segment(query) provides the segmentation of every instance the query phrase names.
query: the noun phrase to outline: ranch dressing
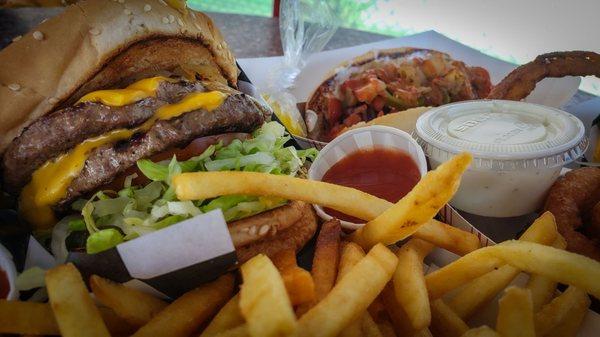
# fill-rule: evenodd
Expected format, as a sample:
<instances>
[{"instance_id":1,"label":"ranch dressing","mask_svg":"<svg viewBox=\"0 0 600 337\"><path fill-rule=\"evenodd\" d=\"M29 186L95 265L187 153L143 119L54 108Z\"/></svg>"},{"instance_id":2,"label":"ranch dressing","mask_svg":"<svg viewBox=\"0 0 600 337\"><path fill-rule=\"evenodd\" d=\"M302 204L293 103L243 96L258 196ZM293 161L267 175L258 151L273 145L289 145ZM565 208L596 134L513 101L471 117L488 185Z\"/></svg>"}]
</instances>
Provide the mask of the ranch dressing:
<instances>
[{"instance_id":1,"label":"ranch dressing","mask_svg":"<svg viewBox=\"0 0 600 337\"><path fill-rule=\"evenodd\" d=\"M421 116L417 122L416 133L420 144L429 158L431 166L435 168L455 154L461 152L471 152L474 157L473 162L463 176L459 190L452 200L451 205L461 210L482 216L499 217L521 216L538 210L541 206L548 190L558 177L563 166L573 161L582 155L587 146L587 140L584 136L584 127L581 121L574 116L558 109L522 102L495 100L484 100L457 103L435 108Z\"/></svg>"}]
</instances>

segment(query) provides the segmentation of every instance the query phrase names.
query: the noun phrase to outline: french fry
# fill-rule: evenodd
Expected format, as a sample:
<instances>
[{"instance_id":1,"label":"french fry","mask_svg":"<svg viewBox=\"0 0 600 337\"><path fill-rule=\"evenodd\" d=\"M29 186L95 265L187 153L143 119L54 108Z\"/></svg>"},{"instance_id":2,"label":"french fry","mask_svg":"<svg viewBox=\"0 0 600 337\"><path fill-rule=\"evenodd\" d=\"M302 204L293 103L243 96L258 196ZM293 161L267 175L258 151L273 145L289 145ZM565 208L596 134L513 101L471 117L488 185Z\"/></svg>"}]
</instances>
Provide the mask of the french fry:
<instances>
[{"instance_id":1,"label":"french fry","mask_svg":"<svg viewBox=\"0 0 600 337\"><path fill-rule=\"evenodd\" d=\"M431 324L430 328L433 334L437 337L459 337L469 330L469 328L465 322L449 307L445 303L442 299L438 299L431 302Z\"/></svg>"},{"instance_id":2,"label":"french fry","mask_svg":"<svg viewBox=\"0 0 600 337\"><path fill-rule=\"evenodd\" d=\"M103 320L109 331L112 336L129 336L134 333L137 328L126 321L121 317L116 314L112 309L105 307L97 307Z\"/></svg>"},{"instance_id":3,"label":"french fry","mask_svg":"<svg viewBox=\"0 0 600 337\"><path fill-rule=\"evenodd\" d=\"M475 234L464 231L439 221L433 219L419 228L413 237L427 241L439 247L461 256L462 256L481 247L479 239Z\"/></svg>"},{"instance_id":4,"label":"french fry","mask_svg":"<svg viewBox=\"0 0 600 337\"><path fill-rule=\"evenodd\" d=\"M497 269L487 273L469 282L453 297L448 302L448 306L460 317L464 319L469 319L480 308L494 299L496 295L509 285L512 281L521 271L509 265L504 265Z\"/></svg>"},{"instance_id":5,"label":"french fry","mask_svg":"<svg viewBox=\"0 0 600 337\"><path fill-rule=\"evenodd\" d=\"M93 274L90 278L90 286L94 294L100 303L112 309L118 315L124 319L130 324L136 327L140 327L148 322L153 317L167 306L167 303L153 296L100 277Z\"/></svg>"},{"instance_id":6,"label":"french fry","mask_svg":"<svg viewBox=\"0 0 600 337\"><path fill-rule=\"evenodd\" d=\"M70 264L60 265L46 272L45 278L50 304L60 331L62 336L68 337L73 336L80 336L84 330L87 336L111 336L103 321L99 311L94 304L82 279L80 274L74 265Z\"/></svg>"},{"instance_id":7,"label":"french fry","mask_svg":"<svg viewBox=\"0 0 600 337\"><path fill-rule=\"evenodd\" d=\"M577 303L574 307L572 307L562 321L549 332L545 337L576 337L579 330L585 317L588 313L588 309L592 301L586 296L582 301Z\"/></svg>"},{"instance_id":8,"label":"french fry","mask_svg":"<svg viewBox=\"0 0 600 337\"><path fill-rule=\"evenodd\" d=\"M361 335L359 336L370 337L383 337L383 336L378 326L368 312L365 312L361 318L360 320L361 324Z\"/></svg>"},{"instance_id":9,"label":"french fry","mask_svg":"<svg viewBox=\"0 0 600 337\"><path fill-rule=\"evenodd\" d=\"M545 212L540 216L539 216L527 230L523 233L519 239L520 241L533 242L545 245L550 245L556 241L558 237L558 232L556 223L554 217L551 212Z\"/></svg>"},{"instance_id":10,"label":"french fry","mask_svg":"<svg viewBox=\"0 0 600 337\"><path fill-rule=\"evenodd\" d=\"M50 335L57 335L60 333L50 305L45 303L27 302L0 300L0 333L15 334Z\"/></svg>"},{"instance_id":11,"label":"french fry","mask_svg":"<svg viewBox=\"0 0 600 337\"><path fill-rule=\"evenodd\" d=\"M243 325L227 330L223 331L213 336L218 337L246 337L250 336L247 325Z\"/></svg>"},{"instance_id":12,"label":"french fry","mask_svg":"<svg viewBox=\"0 0 600 337\"><path fill-rule=\"evenodd\" d=\"M520 272L520 270L510 265L505 265L499 268L481 276L471 281L462 288L461 291L448 301L448 305L463 319L468 318L480 308L494 299L498 293L508 286L511 282ZM523 234L519 240L542 243L546 243L556 239L558 234L555 221L553 216L550 212L546 212L539 217Z\"/></svg>"},{"instance_id":13,"label":"french fry","mask_svg":"<svg viewBox=\"0 0 600 337\"><path fill-rule=\"evenodd\" d=\"M424 329L419 331L414 334L413 337L433 337L432 332L431 334L430 330L427 328Z\"/></svg>"},{"instance_id":14,"label":"french fry","mask_svg":"<svg viewBox=\"0 0 600 337\"><path fill-rule=\"evenodd\" d=\"M534 320L535 324L535 331L537 336L544 336L550 332L566 318L571 310L580 303L586 303L589 298L584 292L570 285L570 287L560 295L555 298L549 303L543 306L541 310L535 314Z\"/></svg>"},{"instance_id":15,"label":"french fry","mask_svg":"<svg viewBox=\"0 0 600 337\"><path fill-rule=\"evenodd\" d=\"M441 165L434 170L427 173L408 194L401 199L393 206L387 209L376 218L370 221L351 235L351 239L367 249L380 242L386 244L392 244L404 239L417 231L419 227L433 218L438 212L454 195L460 184L460 178L471 162L472 156L467 153L461 153Z\"/></svg>"},{"instance_id":16,"label":"french fry","mask_svg":"<svg viewBox=\"0 0 600 337\"><path fill-rule=\"evenodd\" d=\"M297 313L300 317L327 295L334 286L337 275L338 264L340 259L341 229L339 220L333 219L322 224L321 229L316 240L315 251L313 259L311 274L314 281L316 300L298 307Z\"/></svg>"},{"instance_id":17,"label":"french fry","mask_svg":"<svg viewBox=\"0 0 600 337\"><path fill-rule=\"evenodd\" d=\"M538 312L542 306L551 301L555 294L556 290L557 282L551 280L545 277L538 275L534 274L530 276L526 285L526 288L530 290L532 297L534 312ZM558 249L566 249L566 242L562 236L558 235L557 239L555 241L552 246Z\"/></svg>"},{"instance_id":18,"label":"french fry","mask_svg":"<svg viewBox=\"0 0 600 337\"><path fill-rule=\"evenodd\" d=\"M360 317L350 322L338 335L338 336L343 337L359 337L363 336L362 327L362 317Z\"/></svg>"},{"instance_id":19,"label":"french fry","mask_svg":"<svg viewBox=\"0 0 600 337\"><path fill-rule=\"evenodd\" d=\"M468 254L450 264L427 275L426 279L430 297L434 298L438 298L449 291L499 267L503 264L501 260L494 257L489 257L485 258L481 256L491 247L486 247ZM557 236L556 224L552 215L547 212L530 226L521 237L520 240L548 245L555 241ZM443 271L443 269L450 270L449 272ZM465 309L464 311L470 311Z\"/></svg>"},{"instance_id":20,"label":"french fry","mask_svg":"<svg viewBox=\"0 0 600 337\"><path fill-rule=\"evenodd\" d=\"M140 328L133 336L138 337L146 336L150 337L159 336L164 336L181 337L188 336L198 329L206 320L213 316L218 309L231 297L234 286L234 277L230 274L226 274L212 282L201 286L184 294L157 314L145 325Z\"/></svg>"},{"instance_id":21,"label":"french fry","mask_svg":"<svg viewBox=\"0 0 600 337\"><path fill-rule=\"evenodd\" d=\"M463 285L476 278L489 272L503 264L501 259L493 257L484 256L479 252L487 247L475 251L466 255L439 269L429 273L425 277L426 284L430 299L436 299L441 297L448 292Z\"/></svg>"},{"instance_id":22,"label":"french fry","mask_svg":"<svg viewBox=\"0 0 600 337\"><path fill-rule=\"evenodd\" d=\"M353 188L317 181L285 176L253 172L219 171L221 172L205 172L185 173L175 176L172 182L179 200L198 200L233 194L268 196L276 196L291 200L298 200L331 208L367 221L372 220L394 205L386 200L376 197ZM473 247L476 236L440 222L432 221L427 221L418 228L414 236L431 242L437 246L445 248L461 255Z\"/></svg>"},{"instance_id":23,"label":"french fry","mask_svg":"<svg viewBox=\"0 0 600 337\"><path fill-rule=\"evenodd\" d=\"M389 282L384 289L379 297L384 305L384 306L395 331L396 335L401 336L413 336L416 332L413 328L411 323L407 316L407 315L403 308L401 307L396 299L395 292L392 282Z\"/></svg>"},{"instance_id":24,"label":"french fry","mask_svg":"<svg viewBox=\"0 0 600 337\"><path fill-rule=\"evenodd\" d=\"M362 248L358 244L351 242L344 242L342 249L340 258L337 278L336 283L340 282L341 278L347 274L358 262L364 258L366 254Z\"/></svg>"},{"instance_id":25,"label":"french fry","mask_svg":"<svg viewBox=\"0 0 600 337\"><path fill-rule=\"evenodd\" d=\"M279 271L284 282L288 295L293 306L314 301L316 299L315 286L312 276L307 270L301 268L297 265L295 249L285 249L274 256L272 261Z\"/></svg>"},{"instance_id":26,"label":"french fry","mask_svg":"<svg viewBox=\"0 0 600 337\"><path fill-rule=\"evenodd\" d=\"M532 297L534 312L538 312L543 306L551 301L556 291L557 282L556 282L546 277L534 274L529 276L529 278L527 283L525 287L531 291Z\"/></svg>"},{"instance_id":27,"label":"french fry","mask_svg":"<svg viewBox=\"0 0 600 337\"><path fill-rule=\"evenodd\" d=\"M384 304L380 297L379 296L368 306L368 311L370 315L374 320L377 324L383 320L387 320L388 319L386 309Z\"/></svg>"},{"instance_id":28,"label":"french fry","mask_svg":"<svg viewBox=\"0 0 600 337\"><path fill-rule=\"evenodd\" d=\"M358 263L366 255L360 246L351 242L349 242L343 245L341 255L336 284L352 269L356 263ZM340 337L358 337L362 336L362 316L350 322L338 335Z\"/></svg>"},{"instance_id":29,"label":"french fry","mask_svg":"<svg viewBox=\"0 0 600 337\"><path fill-rule=\"evenodd\" d=\"M496 329L502 337L536 337L534 322L533 311L533 306L529 290L512 286L505 290L505 292L498 302L499 309L497 318Z\"/></svg>"},{"instance_id":30,"label":"french fry","mask_svg":"<svg viewBox=\"0 0 600 337\"><path fill-rule=\"evenodd\" d=\"M352 322L346 327L342 331L339 335L343 337L358 336L356 337L365 336L382 336L377 326L368 312L367 310L362 316ZM352 242L347 242L342 246L342 250L336 283L339 283L342 278L366 255L360 246Z\"/></svg>"},{"instance_id":31,"label":"french fry","mask_svg":"<svg viewBox=\"0 0 600 337\"><path fill-rule=\"evenodd\" d=\"M356 189L328 183L282 175L278 175L254 172L226 171L217 171L213 172L205 172L183 173L174 177L172 183L179 200L198 200L212 198L224 195L242 194L264 196L276 196L291 200L305 201L312 204L316 204L335 209L346 214L367 220L373 219L390 207L392 203Z\"/></svg>"},{"instance_id":32,"label":"french fry","mask_svg":"<svg viewBox=\"0 0 600 337\"><path fill-rule=\"evenodd\" d=\"M385 320L378 323L378 327L383 336L384 337L397 337L396 332L395 334L394 328L391 322Z\"/></svg>"},{"instance_id":33,"label":"french fry","mask_svg":"<svg viewBox=\"0 0 600 337\"><path fill-rule=\"evenodd\" d=\"M282 279L278 271L269 258L264 255L260 254L243 264L240 268L243 279L243 283L240 291L240 310L247 323L249 335L255 337L286 336L292 335L296 329L297 325L296 318Z\"/></svg>"},{"instance_id":34,"label":"french fry","mask_svg":"<svg viewBox=\"0 0 600 337\"><path fill-rule=\"evenodd\" d=\"M383 245L379 244L372 248L367 255L350 270L330 292L326 297L299 319L296 337L308 336L323 337L335 337L355 318L365 311L370 303L374 300L391 278L397 264L397 257Z\"/></svg>"},{"instance_id":35,"label":"french fry","mask_svg":"<svg viewBox=\"0 0 600 337\"><path fill-rule=\"evenodd\" d=\"M243 325L245 321L241 313L239 306L239 294L237 294L229 300L221 309L212 320L199 337L210 337L218 335L218 334L237 327Z\"/></svg>"},{"instance_id":36,"label":"french fry","mask_svg":"<svg viewBox=\"0 0 600 337\"><path fill-rule=\"evenodd\" d=\"M337 267L339 262L340 256L341 228L338 220L331 220L322 224L321 230L317 238L311 273L315 282L315 289L317 301L322 300L330 291L333 287L337 274Z\"/></svg>"},{"instance_id":37,"label":"french fry","mask_svg":"<svg viewBox=\"0 0 600 337\"><path fill-rule=\"evenodd\" d=\"M466 332L461 336L463 337L500 337L500 336L496 331L492 329L487 326L482 326L480 327L471 329Z\"/></svg>"},{"instance_id":38,"label":"french fry","mask_svg":"<svg viewBox=\"0 0 600 337\"><path fill-rule=\"evenodd\" d=\"M0 334L5 333L20 334L43 335L59 335L60 332L53 313L51 306L47 303L27 302L0 300ZM131 326L108 308L99 307L98 310L111 335L128 335L134 332L135 328Z\"/></svg>"},{"instance_id":39,"label":"french fry","mask_svg":"<svg viewBox=\"0 0 600 337\"><path fill-rule=\"evenodd\" d=\"M513 241L504 242L495 246L482 248L466 255L446 266L426 275L426 281L430 298L438 298L447 292L505 263L527 272L541 275L560 283L576 286L598 298L600 294L600 283L596 282L600 277L600 263L594 260L577 254L530 242Z\"/></svg>"},{"instance_id":40,"label":"french fry","mask_svg":"<svg viewBox=\"0 0 600 337\"><path fill-rule=\"evenodd\" d=\"M496 246L490 247L489 253L501 258L506 262L528 273L536 273L547 277L560 283L575 286L599 299L600 297L600 277L600 263L594 260L578 254L531 242L507 241Z\"/></svg>"},{"instance_id":41,"label":"french fry","mask_svg":"<svg viewBox=\"0 0 600 337\"><path fill-rule=\"evenodd\" d=\"M413 329L417 331L423 330L429 326L431 321L431 314L427 288L426 289L423 267L423 259L434 247L428 242L418 239L412 239L397 251L398 264L393 277L393 282L395 291L396 299L403 309L412 325Z\"/></svg>"}]
</instances>

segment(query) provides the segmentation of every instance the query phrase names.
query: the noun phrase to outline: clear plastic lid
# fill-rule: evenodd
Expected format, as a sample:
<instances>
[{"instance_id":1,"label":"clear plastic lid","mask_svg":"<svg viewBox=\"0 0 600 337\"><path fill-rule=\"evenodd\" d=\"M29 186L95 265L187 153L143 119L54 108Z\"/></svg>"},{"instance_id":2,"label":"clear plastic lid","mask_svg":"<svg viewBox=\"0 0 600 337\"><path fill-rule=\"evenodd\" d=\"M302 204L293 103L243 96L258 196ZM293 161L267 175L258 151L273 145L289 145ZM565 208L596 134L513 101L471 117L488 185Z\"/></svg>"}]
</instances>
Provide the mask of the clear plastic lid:
<instances>
[{"instance_id":1,"label":"clear plastic lid","mask_svg":"<svg viewBox=\"0 0 600 337\"><path fill-rule=\"evenodd\" d=\"M583 154L587 146L584 124L576 117L566 112L554 108L523 102L499 100L479 100L451 104L432 109L418 119L415 132L417 140L429 157L441 162L460 152L471 152L474 157L473 168L508 170L527 168L549 168L564 165L575 160Z\"/></svg>"}]
</instances>

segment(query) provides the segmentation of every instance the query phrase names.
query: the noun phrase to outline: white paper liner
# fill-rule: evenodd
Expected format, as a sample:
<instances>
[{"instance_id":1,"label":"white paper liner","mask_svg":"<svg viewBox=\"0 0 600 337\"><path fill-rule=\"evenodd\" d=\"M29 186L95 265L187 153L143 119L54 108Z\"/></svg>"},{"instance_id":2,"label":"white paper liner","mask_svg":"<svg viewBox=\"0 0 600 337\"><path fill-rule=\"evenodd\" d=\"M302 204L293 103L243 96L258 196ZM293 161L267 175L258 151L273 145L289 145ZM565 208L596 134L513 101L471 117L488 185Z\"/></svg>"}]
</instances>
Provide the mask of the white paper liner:
<instances>
[{"instance_id":1,"label":"white paper liner","mask_svg":"<svg viewBox=\"0 0 600 337\"><path fill-rule=\"evenodd\" d=\"M227 254L235 249L231 240L224 217L220 209L218 209L183 221L155 232L150 233L133 240L119 244L116 248L124 263L130 275L135 278L148 279L176 271L206 260L207 257L215 257Z\"/></svg>"}]
</instances>

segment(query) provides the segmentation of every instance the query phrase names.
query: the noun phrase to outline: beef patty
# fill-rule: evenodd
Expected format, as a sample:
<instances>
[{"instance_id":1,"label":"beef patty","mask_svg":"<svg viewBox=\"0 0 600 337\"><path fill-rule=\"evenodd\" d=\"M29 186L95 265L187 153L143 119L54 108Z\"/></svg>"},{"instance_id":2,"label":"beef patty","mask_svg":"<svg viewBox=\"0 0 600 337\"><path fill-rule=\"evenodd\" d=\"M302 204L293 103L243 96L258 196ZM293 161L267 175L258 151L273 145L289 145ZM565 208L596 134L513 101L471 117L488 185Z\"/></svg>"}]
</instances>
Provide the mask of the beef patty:
<instances>
[{"instance_id":1,"label":"beef patty","mask_svg":"<svg viewBox=\"0 0 600 337\"><path fill-rule=\"evenodd\" d=\"M3 158L4 186L6 191L15 194L30 180L33 172L47 161L67 151L85 140L119 128L130 128L141 124L152 116L157 109L166 104L175 103L191 92L206 91L200 83L183 82L171 82L165 81L160 84L157 90L156 97L146 98L135 103L119 107L112 107L94 102L84 102L57 111L41 118L36 121L23 131L8 147Z\"/></svg>"},{"instance_id":2,"label":"beef patty","mask_svg":"<svg viewBox=\"0 0 600 337\"><path fill-rule=\"evenodd\" d=\"M181 147L196 138L229 132L251 132L264 122L269 112L251 97L240 93L228 96L220 106L210 111L200 109L188 112L176 118L157 121L148 131L134 135L131 139L100 147L92 151L86 161L84 167L80 173L71 183L68 189L67 197L59 203L58 210L63 209L78 197L83 196L112 181L114 177L125 171L139 160L159 153L174 147Z\"/></svg>"}]
</instances>

